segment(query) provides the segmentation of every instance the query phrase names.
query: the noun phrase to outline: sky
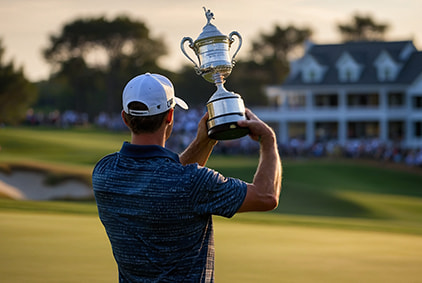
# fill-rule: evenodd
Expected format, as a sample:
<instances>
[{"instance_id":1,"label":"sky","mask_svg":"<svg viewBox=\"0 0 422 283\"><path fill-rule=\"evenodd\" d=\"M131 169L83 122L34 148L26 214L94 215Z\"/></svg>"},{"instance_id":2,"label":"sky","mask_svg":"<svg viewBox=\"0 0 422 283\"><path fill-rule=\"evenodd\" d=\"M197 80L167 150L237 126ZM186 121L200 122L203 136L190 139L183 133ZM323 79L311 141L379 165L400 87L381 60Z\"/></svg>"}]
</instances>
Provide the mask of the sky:
<instances>
[{"instance_id":1,"label":"sky","mask_svg":"<svg viewBox=\"0 0 422 283\"><path fill-rule=\"evenodd\" d=\"M188 36L195 40L206 23L203 7L211 10L216 18L212 22L221 32L227 35L232 31L238 31L243 39L243 44L237 57L245 58L249 52L252 41L258 40L260 33L270 33L276 25L284 27L290 24L300 28L308 27L313 30L312 41L318 44L340 43L340 35L336 28L339 23L348 23L356 13L371 16L376 22L389 24L390 28L386 34L387 40L412 40L418 49L422 51L422 0L358 0L350 1L328 0L232 0L228 1L218 0L101 0L0 0L0 38L5 51L3 62L14 62L16 67L23 67L26 77L33 81L47 79L51 69L42 56L41 50L49 46L49 36L60 34L63 25L79 18L105 16L111 19L122 14L145 23L153 36L163 38L169 54L160 61L162 67L175 70L183 64L190 63L180 50L180 43L183 37Z\"/></svg>"}]
</instances>

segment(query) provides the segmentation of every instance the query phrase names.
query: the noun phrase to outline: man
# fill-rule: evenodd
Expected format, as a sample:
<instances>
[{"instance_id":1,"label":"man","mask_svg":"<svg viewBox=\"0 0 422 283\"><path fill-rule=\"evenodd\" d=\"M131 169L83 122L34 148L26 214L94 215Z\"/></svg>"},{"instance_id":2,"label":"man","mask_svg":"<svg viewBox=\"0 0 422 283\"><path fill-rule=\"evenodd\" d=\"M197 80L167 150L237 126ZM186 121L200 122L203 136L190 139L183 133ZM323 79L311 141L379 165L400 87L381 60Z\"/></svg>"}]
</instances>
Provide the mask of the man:
<instances>
[{"instance_id":1,"label":"man","mask_svg":"<svg viewBox=\"0 0 422 283\"><path fill-rule=\"evenodd\" d=\"M120 282L214 282L214 249L212 215L231 217L238 212L272 210L278 205L281 182L281 166L274 132L250 111L246 110L247 120L238 122L239 126L249 128L251 138L260 143L260 161L252 184L233 178L226 178L214 170L204 167L217 141L211 139L207 136L206 123L208 115L204 115L198 125L197 136L180 156L165 148L165 142L170 137L173 126L174 108L177 104L184 109L189 108L184 101L174 96L174 90L170 81L162 75L146 73L131 79L124 89L122 119L131 131L131 143L124 142L120 151L109 155L98 162L93 172L93 185L100 218L110 240L114 256L118 266Z\"/></svg>"}]
</instances>

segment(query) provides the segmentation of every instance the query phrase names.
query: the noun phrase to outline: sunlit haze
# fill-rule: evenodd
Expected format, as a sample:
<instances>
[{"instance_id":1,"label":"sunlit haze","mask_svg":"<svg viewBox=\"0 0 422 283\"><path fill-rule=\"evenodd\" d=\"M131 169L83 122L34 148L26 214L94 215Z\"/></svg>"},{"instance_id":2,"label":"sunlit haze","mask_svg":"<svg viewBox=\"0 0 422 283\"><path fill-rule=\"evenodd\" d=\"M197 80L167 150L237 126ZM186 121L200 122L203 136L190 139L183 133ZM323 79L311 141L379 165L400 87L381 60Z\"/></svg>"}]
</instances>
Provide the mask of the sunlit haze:
<instances>
[{"instance_id":1,"label":"sunlit haze","mask_svg":"<svg viewBox=\"0 0 422 283\"><path fill-rule=\"evenodd\" d=\"M153 36L163 38L170 54L161 59L161 66L175 71L180 65L189 63L180 50L180 40L187 35L196 40L206 22L202 6L211 9L215 16L214 23L225 35L236 29L242 36L244 45L239 53L239 58L247 56L252 41L258 39L259 32L271 32L276 24L283 26L291 24L300 28L309 27L313 30L312 40L317 43L336 43L340 41L340 35L336 28L338 23L345 23L350 21L355 13L371 16L376 22L389 24L390 28L386 34L387 40L413 40L418 49L422 49L422 18L420 14L422 7L422 0L364 0L346 1L324 0L290 0L278 1L270 0L250 1L184 0L180 1L168 0L148 1L140 0L136 1L126 0L115 1L107 0L16 0L0 0L0 37L6 50L6 61L13 60L16 66L23 66L26 76L31 80L40 80L48 77L50 70L40 51L49 45L49 35L59 34L63 25L81 17L97 17L103 15L111 18L123 14L146 23Z\"/></svg>"}]
</instances>

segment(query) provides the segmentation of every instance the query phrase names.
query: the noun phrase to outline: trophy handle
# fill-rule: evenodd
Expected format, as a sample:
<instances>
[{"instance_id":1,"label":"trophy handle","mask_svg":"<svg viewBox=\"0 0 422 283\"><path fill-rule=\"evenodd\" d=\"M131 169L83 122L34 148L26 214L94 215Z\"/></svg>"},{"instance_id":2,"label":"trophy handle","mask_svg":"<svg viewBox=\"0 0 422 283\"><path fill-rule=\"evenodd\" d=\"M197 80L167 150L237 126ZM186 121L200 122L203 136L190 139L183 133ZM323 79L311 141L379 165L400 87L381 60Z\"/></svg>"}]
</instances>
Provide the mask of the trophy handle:
<instances>
[{"instance_id":1,"label":"trophy handle","mask_svg":"<svg viewBox=\"0 0 422 283\"><path fill-rule=\"evenodd\" d=\"M238 37L239 41L237 49L234 53L231 60L233 65L235 64L235 57L240 49L242 45L242 38L240 34L236 31L234 31L229 34L229 48L234 41L235 41L233 37L234 35Z\"/></svg>"},{"instance_id":2,"label":"trophy handle","mask_svg":"<svg viewBox=\"0 0 422 283\"><path fill-rule=\"evenodd\" d=\"M189 41L189 47L194 50L194 43L192 39L193 38L188 37L184 37L181 42L180 46L183 53L194 65L194 68L197 74L200 75L201 75L201 72L199 67L195 61L189 56L185 50L184 45L186 41ZM199 58L198 59L199 61Z\"/></svg>"}]
</instances>

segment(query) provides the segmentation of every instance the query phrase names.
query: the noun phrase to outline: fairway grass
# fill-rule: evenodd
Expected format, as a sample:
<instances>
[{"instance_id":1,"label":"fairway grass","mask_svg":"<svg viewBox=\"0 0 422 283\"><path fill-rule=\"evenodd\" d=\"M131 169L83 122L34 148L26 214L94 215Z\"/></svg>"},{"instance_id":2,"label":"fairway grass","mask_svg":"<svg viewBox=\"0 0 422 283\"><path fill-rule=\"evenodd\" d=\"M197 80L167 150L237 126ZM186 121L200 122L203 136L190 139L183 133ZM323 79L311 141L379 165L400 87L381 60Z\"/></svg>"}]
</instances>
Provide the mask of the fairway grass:
<instances>
[{"instance_id":1,"label":"fairway grass","mask_svg":"<svg viewBox=\"0 0 422 283\"><path fill-rule=\"evenodd\" d=\"M416 282L422 278L422 236L372 231L355 231L342 229L247 223L217 218L215 222L216 264L216 281L224 283L275 282ZM91 214L79 215L58 213L54 214L0 211L0 282L16 283L25 282L41 283L66 282L72 283L87 282L117 282L117 270L105 232L97 216Z\"/></svg>"},{"instance_id":2,"label":"fairway grass","mask_svg":"<svg viewBox=\"0 0 422 283\"><path fill-rule=\"evenodd\" d=\"M422 274L422 236L416 236L364 231L354 231L338 229L326 229L315 227L308 227L265 225L238 223L234 225L228 221L217 222L216 229L216 277L218 282L348 282L421 282Z\"/></svg>"},{"instance_id":3,"label":"fairway grass","mask_svg":"<svg viewBox=\"0 0 422 283\"><path fill-rule=\"evenodd\" d=\"M380 163L372 164L351 160L309 159L309 160L283 160L283 183L279 207L272 213L242 213L229 220L215 217L216 255L216 282L343 282L422 282L422 170L393 169ZM94 202L18 201L0 199L0 282L46 282L117 282L117 270L106 234L99 220ZM91 172L96 161L106 154L119 150L122 141L130 139L127 133L110 133L99 130L83 129L62 130L58 129L0 128L0 169L5 172L21 169L47 171L56 177L81 179L90 182ZM258 162L257 156L231 156L213 155L207 164L226 176L235 177L251 182Z\"/></svg>"},{"instance_id":4,"label":"fairway grass","mask_svg":"<svg viewBox=\"0 0 422 283\"><path fill-rule=\"evenodd\" d=\"M59 282L63 283L92 282L118 282L116 269L108 242L98 217L91 215L52 214L25 213L19 212L0 212L0 281L14 283L23 282L40 283Z\"/></svg>"}]
</instances>

